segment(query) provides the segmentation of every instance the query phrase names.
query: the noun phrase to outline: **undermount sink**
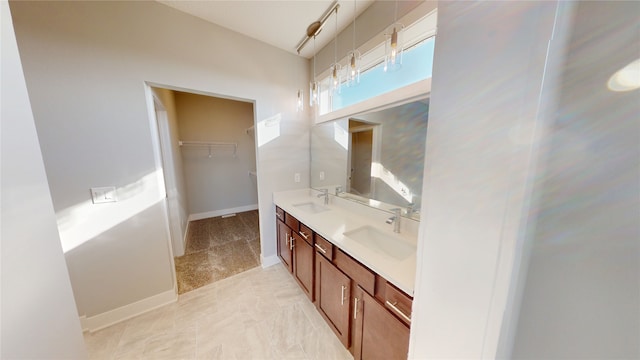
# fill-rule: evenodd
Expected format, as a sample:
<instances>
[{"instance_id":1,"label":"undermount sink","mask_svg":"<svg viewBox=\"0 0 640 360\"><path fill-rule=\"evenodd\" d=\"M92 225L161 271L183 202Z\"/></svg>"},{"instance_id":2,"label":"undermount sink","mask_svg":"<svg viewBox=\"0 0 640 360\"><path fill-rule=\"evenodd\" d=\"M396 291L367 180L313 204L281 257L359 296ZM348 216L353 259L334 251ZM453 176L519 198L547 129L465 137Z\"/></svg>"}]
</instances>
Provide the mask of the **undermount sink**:
<instances>
[{"instance_id":1,"label":"undermount sink","mask_svg":"<svg viewBox=\"0 0 640 360\"><path fill-rule=\"evenodd\" d=\"M416 246L409 244L402 240L397 238L394 236L381 231L376 228L369 226L362 226L362 227L346 232L343 235L365 246L374 251L385 254L398 260L403 260L416 253Z\"/></svg>"},{"instance_id":2,"label":"undermount sink","mask_svg":"<svg viewBox=\"0 0 640 360\"><path fill-rule=\"evenodd\" d=\"M306 203L293 204L293 206L303 211L314 214L319 213L330 210L330 208L317 204L313 202L304 202Z\"/></svg>"}]
</instances>

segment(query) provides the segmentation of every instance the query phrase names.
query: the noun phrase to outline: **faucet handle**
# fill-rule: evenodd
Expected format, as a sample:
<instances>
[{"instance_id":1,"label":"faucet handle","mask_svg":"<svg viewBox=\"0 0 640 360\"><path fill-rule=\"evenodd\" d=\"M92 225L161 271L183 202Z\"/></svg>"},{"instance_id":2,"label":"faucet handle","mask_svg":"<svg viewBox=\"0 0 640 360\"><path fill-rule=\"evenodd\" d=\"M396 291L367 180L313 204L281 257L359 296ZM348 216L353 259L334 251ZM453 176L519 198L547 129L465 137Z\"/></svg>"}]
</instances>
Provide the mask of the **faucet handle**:
<instances>
[{"instance_id":1,"label":"faucet handle","mask_svg":"<svg viewBox=\"0 0 640 360\"><path fill-rule=\"evenodd\" d=\"M337 196L344 191L342 191L342 186L337 186L335 189L335 195Z\"/></svg>"}]
</instances>

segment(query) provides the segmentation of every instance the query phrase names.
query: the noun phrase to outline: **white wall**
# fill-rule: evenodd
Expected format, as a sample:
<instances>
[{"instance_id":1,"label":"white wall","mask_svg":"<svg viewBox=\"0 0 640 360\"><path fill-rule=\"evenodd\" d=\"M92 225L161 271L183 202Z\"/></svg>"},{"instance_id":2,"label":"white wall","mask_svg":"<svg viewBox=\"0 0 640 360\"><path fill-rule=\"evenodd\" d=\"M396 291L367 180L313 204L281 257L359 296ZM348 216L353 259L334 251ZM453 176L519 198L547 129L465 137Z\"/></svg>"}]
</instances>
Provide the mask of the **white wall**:
<instances>
[{"instance_id":1,"label":"white wall","mask_svg":"<svg viewBox=\"0 0 640 360\"><path fill-rule=\"evenodd\" d=\"M309 159L308 114L295 112L296 89L306 89L308 81L308 61L154 2L10 2L16 32L54 204L62 235L63 249L67 244L75 246L66 255L79 313L91 316L155 295L172 291L173 283L163 192L152 148L153 133L150 128L144 82L171 86L256 101L256 122L278 117L279 136L258 148L257 161L262 255L265 262L276 261L275 218L271 195L273 191L308 187ZM90 186L118 186L118 203L92 205L88 195ZM301 172L303 182L294 183L293 172Z\"/></svg>"},{"instance_id":2,"label":"white wall","mask_svg":"<svg viewBox=\"0 0 640 360\"><path fill-rule=\"evenodd\" d=\"M2 43L1 54L1 140L1 240L1 314L0 359L82 359L87 357L79 321L77 317L70 283L56 227L56 222L33 118L15 38L8 3L3 0L0 5Z\"/></svg>"},{"instance_id":3,"label":"white wall","mask_svg":"<svg viewBox=\"0 0 640 360\"><path fill-rule=\"evenodd\" d=\"M249 175L249 171L255 171L256 167L254 132L246 132L254 123L253 104L251 103L182 92L174 92L175 98L180 136L182 141L208 141L232 143L238 144L235 157L230 149L213 148L211 158L209 158L209 148L181 146L181 154L187 191L190 215L202 214L205 218L207 213L232 212L234 208L257 206L258 202L256 178Z\"/></svg>"},{"instance_id":4,"label":"white wall","mask_svg":"<svg viewBox=\"0 0 640 360\"><path fill-rule=\"evenodd\" d=\"M640 201L640 91L614 92L606 88L609 77L619 69L640 57L640 26L638 22L640 2L577 2L566 62L562 64L559 105L547 137L548 159L540 165L536 190L539 206L530 235L531 256L525 280L512 356L516 359L640 359Z\"/></svg>"},{"instance_id":5,"label":"white wall","mask_svg":"<svg viewBox=\"0 0 640 360\"><path fill-rule=\"evenodd\" d=\"M418 264L410 352L410 358L493 358L497 356L500 332L510 292L510 276L514 263L520 260L521 229L526 223L526 213L531 192L532 169L537 155L537 128L543 120L537 117L548 42L553 28L556 6L555 2L440 2L438 6L438 32L435 51L426 153L421 229L418 246Z\"/></svg>"}]
</instances>

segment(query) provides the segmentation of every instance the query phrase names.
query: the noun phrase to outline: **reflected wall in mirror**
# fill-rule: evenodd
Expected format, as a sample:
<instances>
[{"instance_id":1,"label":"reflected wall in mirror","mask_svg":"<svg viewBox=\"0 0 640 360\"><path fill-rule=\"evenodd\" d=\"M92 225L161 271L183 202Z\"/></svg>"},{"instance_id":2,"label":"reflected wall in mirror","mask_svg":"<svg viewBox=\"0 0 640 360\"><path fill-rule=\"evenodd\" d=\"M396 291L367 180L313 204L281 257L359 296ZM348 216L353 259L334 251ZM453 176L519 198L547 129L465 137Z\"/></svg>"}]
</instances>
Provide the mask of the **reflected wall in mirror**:
<instances>
[{"instance_id":1,"label":"reflected wall in mirror","mask_svg":"<svg viewBox=\"0 0 640 360\"><path fill-rule=\"evenodd\" d=\"M388 210L392 207L400 207L405 209L405 214L417 219L421 203L424 157L429 104L428 99L425 99L391 107L383 110L360 114L314 126L311 135L311 187L316 188L328 188L332 194L338 186L344 192L343 196L370 205Z\"/></svg>"}]
</instances>

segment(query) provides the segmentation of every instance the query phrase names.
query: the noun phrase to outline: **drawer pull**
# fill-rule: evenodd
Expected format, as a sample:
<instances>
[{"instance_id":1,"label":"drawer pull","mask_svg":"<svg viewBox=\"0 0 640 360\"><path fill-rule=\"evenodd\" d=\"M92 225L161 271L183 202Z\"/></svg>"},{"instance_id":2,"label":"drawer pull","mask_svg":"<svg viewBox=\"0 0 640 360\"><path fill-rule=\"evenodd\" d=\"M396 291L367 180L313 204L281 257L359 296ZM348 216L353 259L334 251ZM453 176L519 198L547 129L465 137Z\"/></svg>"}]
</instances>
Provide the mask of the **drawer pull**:
<instances>
[{"instance_id":1,"label":"drawer pull","mask_svg":"<svg viewBox=\"0 0 640 360\"><path fill-rule=\"evenodd\" d=\"M304 239L308 239L308 235L302 231L299 231L299 233Z\"/></svg>"},{"instance_id":2,"label":"drawer pull","mask_svg":"<svg viewBox=\"0 0 640 360\"><path fill-rule=\"evenodd\" d=\"M357 318L358 306L358 302L359 300L356 296L354 299L354 320L358 319Z\"/></svg>"},{"instance_id":3,"label":"drawer pull","mask_svg":"<svg viewBox=\"0 0 640 360\"><path fill-rule=\"evenodd\" d=\"M276 213L276 215L280 220L284 221L283 217L278 213Z\"/></svg>"},{"instance_id":4,"label":"drawer pull","mask_svg":"<svg viewBox=\"0 0 640 360\"><path fill-rule=\"evenodd\" d=\"M408 316L396 306L397 304L397 302L392 303L387 300L386 303L387 307L388 306L407 321L411 324L411 320L409 316Z\"/></svg>"},{"instance_id":5,"label":"drawer pull","mask_svg":"<svg viewBox=\"0 0 640 360\"><path fill-rule=\"evenodd\" d=\"M327 254L327 250L323 248L318 244L316 242L315 247L319 250L324 254Z\"/></svg>"}]
</instances>

